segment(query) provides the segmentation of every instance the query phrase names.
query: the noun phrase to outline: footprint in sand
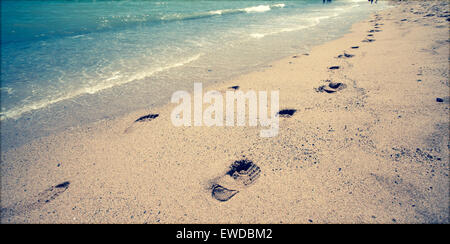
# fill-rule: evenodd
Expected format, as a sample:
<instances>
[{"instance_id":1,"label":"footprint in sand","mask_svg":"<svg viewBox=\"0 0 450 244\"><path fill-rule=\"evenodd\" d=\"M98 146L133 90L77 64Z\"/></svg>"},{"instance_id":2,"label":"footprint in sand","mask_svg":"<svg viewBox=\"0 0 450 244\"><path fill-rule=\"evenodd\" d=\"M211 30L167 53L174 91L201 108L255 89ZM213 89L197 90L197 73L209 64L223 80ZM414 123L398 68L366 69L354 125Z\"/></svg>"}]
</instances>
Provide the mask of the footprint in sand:
<instances>
[{"instance_id":1,"label":"footprint in sand","mask_svg":"<svg viewBox=\"0 0 450 244\"><path fill-rule=\"evenodd\" d=\"M354 49L358 49L360 47L358 46L353 46L350 48Z\"/></svg>"},{"instance_id":2,"label":"footprint in sand","mask_svg":"<svg viewBox=\"0 0 450 244\"><path fill-rule=\"evenodd\" d=\"M237 86L232 86L228 88L230 89L237 90L241 87L239 86L235 85Z\"/></svg>"},{"instance_id":3,"label":"footprint in sand","mask_svg":"<svg viewBox=\"0 0 450 244\"><path fill-rule=\"evenodd\" d=\"M367 38L369 39L365 39L361 42L374 42L375 40L376 39L371 39Z\"/></svg>"},{"instance_id":4,"label":"footprint in sand","mask_svg":"<svg viewBox=\"0 0 450 244\"><path fill-rule=\"evenodd\" d=\"M134 131L139 125L140 124L142 123L151 121L159 117L159 114L150 114L142 116L135 120L133 124L126 129L125 129L124 133L130 133Z\"/></svg>"},{"instance_id":5,"label":"footprint in sand","mask_svg":"<svg viewBox=\"0 0 450 244\"><path fill-rule=\"evenodd\" d=\"M281 117L286 118L292 117L297 110L295 109L282 109L284 110L280 110L277 114L278 115Z\"/></svg>"},{"instance_id":6,"label":"footprint in sand","mask_svg":"<svg viewBox=\"0 0 450 244\"><path fill-rule=\"evenodd\" d=\"M345 58L343 57L347 58L351 58L355 56L356 55L345 53L344 51L344 54L338 55L337 58Z\"/></svg>"},{"instance_id":7,"label":"footprint in sand","mask_svg":"<svg viewBox=\"0 0 450 244\"><path fill-rule=\"evenodd\" d=\"M149 114L144 116L143 116L139 118L136 120L134 121L137 122L145 122L150 121L158 117L160 115L158 114Z\"/></svg>"},{"instance_id":8,"label":"footprint in sand","mask_svg":"<svg viewBox=\"0 0 450 244\"><path fill-rule=\"evenodd\" d=\"M242 190L247 187L251 185L260 177L261 171L260 167L255 164L252 161L245 159L236 161L230 166L228 171L224 175L213 180L211 186L211 196L215 199L222 202L228 201L230 199Z\"/></svg>"},{"instance_id":9,"label":"footprint in sand","mask_svg":"<svg viewBox=\"0 0 450 244\"><path fill-rule=\"evenodd\" d=\"M327 69L334 70L340 69L340 66L332 66Z\"/></svg>"},{"instance_id":10,"label":"footprint in sand","mask_svg":"<svg viewBox=\"0 0 450 244\"><path fill-rule=\"evenodd\" d=\"M13 206L6 207L1 209L1 219L5 218L20 214L37 209L41 208L41 207L55 199L69 188L70 183L71 182L67 181L60 184L51 187L39 193L35 196L27 200L23 200L12 205Z\"/></svg>"},{"instance_id":11,"label":"footprint in sand","mask_svg":"<svg viewBox=\"0 0 450 244\"><path fill-rule=\"evenodd\" d=\"M323 85L316 89L317 93L318 92L335 93L336 92L345 88L346 88L346 85L342 83L338 82L333 82L329 81L329 83L325 85Z\"/></svg>"}]
</instances>

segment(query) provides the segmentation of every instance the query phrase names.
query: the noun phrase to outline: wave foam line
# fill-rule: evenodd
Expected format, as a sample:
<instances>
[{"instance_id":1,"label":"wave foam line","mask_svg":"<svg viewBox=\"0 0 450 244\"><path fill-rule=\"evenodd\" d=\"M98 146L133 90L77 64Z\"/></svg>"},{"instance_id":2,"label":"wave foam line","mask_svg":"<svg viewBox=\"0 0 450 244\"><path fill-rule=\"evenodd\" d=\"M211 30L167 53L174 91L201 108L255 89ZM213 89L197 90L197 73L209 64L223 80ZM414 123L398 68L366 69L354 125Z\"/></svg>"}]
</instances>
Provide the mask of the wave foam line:
<instances>
[{"instance_id":1,"label":"wave foam line","mask_svg":"<svg viewBox=\"0 0 450 244\"><path fill-rule=\"evenodd\" d=\"M157 73L167 70L185 65L196 60L204 54L198 54L187 59L177 63L172 64L168 66L162 67L146 72L142 72L122 80L118 81L120 82L111 83L107 81L116 80L121 77L116 73L111 77L96 85L95 86L82 88L68 94L49 100L43 100L30 104L23 105L22 107L8 110L0 113L0 121L8 118L13 119L20 118L21 115L27 112L44 108L50 105L66 100L74 98L81 95L88 94L94 94L103 90L128 83L136 80L140 80L144 78L149 77Z\"/></svg>"}]
</instances>

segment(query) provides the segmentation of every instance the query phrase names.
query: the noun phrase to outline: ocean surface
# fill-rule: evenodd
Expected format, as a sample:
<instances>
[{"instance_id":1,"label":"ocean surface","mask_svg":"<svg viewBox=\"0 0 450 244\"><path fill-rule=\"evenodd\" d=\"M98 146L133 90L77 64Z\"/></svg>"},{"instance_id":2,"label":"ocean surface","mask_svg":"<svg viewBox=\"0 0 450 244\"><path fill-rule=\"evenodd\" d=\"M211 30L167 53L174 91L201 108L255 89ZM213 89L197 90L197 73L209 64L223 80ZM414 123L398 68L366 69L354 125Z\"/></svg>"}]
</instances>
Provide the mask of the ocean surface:
<instances>
[{"instance_id":1,"label":"ocean surface","mask_svg":"<svg viewBox=\"0 0 450 244\"><path fill-rule=\"evenodd\" d=\"M205 85L230 79L240 74L262 68L270 62L289 55L307 52L311 47L339 37L348 32L352 24L365 18L372 12L387 7L383 2L371 5L365 0L337 0L325 3L321 0L275 1L241 1L219 0L211 1L189 0L155 1L81 1L5 1L1 0L1 110L0 114L2 147L17 146L35 138L69 128L123 115L132 111L169 103L171 94L177 90L191 90L193 82L201 82Z\"/></svg>"}]
</instances>

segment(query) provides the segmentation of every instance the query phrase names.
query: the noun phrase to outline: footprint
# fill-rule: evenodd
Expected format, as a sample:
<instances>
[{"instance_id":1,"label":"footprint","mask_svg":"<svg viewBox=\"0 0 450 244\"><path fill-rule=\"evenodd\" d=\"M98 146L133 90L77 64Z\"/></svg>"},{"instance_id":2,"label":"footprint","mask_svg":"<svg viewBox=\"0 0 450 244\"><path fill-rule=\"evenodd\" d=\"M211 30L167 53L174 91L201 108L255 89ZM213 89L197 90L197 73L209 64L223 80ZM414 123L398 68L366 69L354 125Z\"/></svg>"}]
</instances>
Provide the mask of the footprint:
<instances>
[{"instance_id":1,"label":"footprint","mask_svg":"<svg viewBox=\"0 0 450 244\"><path fill-rule=\"evenodd\" d=\"M149 114L144 116L143 116L139 118L136 120L134 121L137 122L145 122L150 121L158 117L160 115L158 114Z\"/></svg>"},{"instance_id":2,"label":"footprint","mask_svg":"<svg viewBox=\"0 0 450 244\"><path fill-rule=\"evenodd\" d=\"M141 123L148 122L157 118L158 116L159 118L159 114L150 114L142 116L135 120L133 124L126 129L125 129L124 133L128 134L134 131L138 125L135 124L137 123Z\"/></svg>"},{"instance_id":3,"label":"footprint","mask_svg":"<svg viewBox=\"0 0 450 244\"><path fill-rule=\"evenodd\" d=\"M356 55L350 54L348 54L344 52L344 54L338 55L338 58L343 58L343 57L347 58L351 58L355 56Z\"/></svg>"},{"instance_id":4,"label":"footprint","mask_svg":"<svg viewBox=\"0 0 450 244\"><path fill-rule=\"evenodd\" d=\"M346 85L342 83L338 82L330 82L326 85L323 85L316 89L317 92L321 92L334 93L347 87L346 86Z\"/></svg>"},{"instance_id":5,"label":"footprint","mask_svg":"<svg viewBox=\"0 0 450 244\"><path fill-rule=\"evenodd\" d=\"M369 34L366 36L370 37L373 37L373 34Z\"/></svg>"},{"instance_id":6,"label":"footprint","mask_svg":"<svg viewBox=\"0 0 450 244\"><path fill-rule=\"evenodd\" d=\"M16 203L11 206L1 209L1 218L11 217L15 215L21 214L26 212L41 208L41 207L55 199L69 188L70 183L71 182L67 181L60 184L51 187L39 193L35 196L28 200L24 200Z\"/></svg>"},{"instance_id":7,"label":"footprint","mask_svg":"<svg viewBox=\"0 0 450 244\"><path fill-rule=\"evenodd\" d=\"M353 46L350 48L354 49L358 49L360 47L358 46Z\"/></svg>"},{"instance_id":8,"label":"footprint","mask_svg":"<svg viewBox=\"0 0 450 244\"><path fill-rule=\"evenodd\" d=\"M230 89L237 90L241 87L239 86L235 85L237 86L232 86L228 88Z\"/></svg>"},{"instance_id":9,"label":"footprint","mask_svg":"<svg viewBox=\"0 0 450 244\"><path fill-rule=\"evenodd\" d=\"M374 39L366 39L361 42L373 42L376 40Z\"/></svg>"},{"instance_id":10,"label":"footprint","mask_svg":"<svg viewBox=\"0 0 450 244\"><path fill-rule=\"evenodd\" d=\"M211 196L215 199L222 202L228 201L243 189L251 185L258 179L261 174L261 169L255 164L249 160L245 159L236 161L232 164L227 172L222 176L217 178L210 182Z\"/></svg>"},{"instance_id":11,"label":"footprint","mask_svg":"<svg viewBox=\"0 0 450 244\"><path fill-rule=\"evenodd\" d=\"M340 69L340 66L332 66L328 68L331 70L333 70Z\"/></svg>"},{"instance_id":12,"label":"footprint","mask_svg":"<svg viewBox=\"0 0 450 244\"><path fill-rule=\"evenodd\" d=\"M281 110L277 113L280 117L287 118L292 117L297 110L295 109L285 109Z\"/></svg>"}]
</instances>

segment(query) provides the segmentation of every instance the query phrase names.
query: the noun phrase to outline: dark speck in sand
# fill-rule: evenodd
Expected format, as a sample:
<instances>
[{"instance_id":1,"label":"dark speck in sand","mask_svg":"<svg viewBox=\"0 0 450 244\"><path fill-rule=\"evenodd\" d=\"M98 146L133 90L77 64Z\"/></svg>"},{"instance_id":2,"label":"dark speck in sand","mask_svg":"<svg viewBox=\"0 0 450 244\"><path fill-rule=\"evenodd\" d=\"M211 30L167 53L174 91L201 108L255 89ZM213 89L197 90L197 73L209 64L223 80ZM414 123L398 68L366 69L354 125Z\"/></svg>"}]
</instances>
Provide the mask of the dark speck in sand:
<instances>
[{"instance_id":1,"label":"dark speck in sand","mask_svg":"<svg viewBox=\"0 0 450 244\"><path fill-rule=\"evenodd\" d=\"M308 219L308 220L311 224L313 221L314 220Z\"/></svg>"},{"instance_id":2,"label":"dark speck in sand","mask_svg":"<svg viewBox=\"0 0 450 244\"><path fill-rule=\"evenodd\" d=\"M68 181L64 182L55 186L55 188L66 188L71 184L69 183L71 182Z\"/></svg>"},{"instance_id":3,"label":"dark speck in sand","mask_svg":"<svg viewBox=\"0 0 450 244\"><path fill-rule=\"evenodd\" d=\"M436 102L442 102L445 101L441 98L436 98Z\"/></svg>"},{"instance_id":4,"label":"dark speck in sand","mask_svg":"<svg viewBox=\"0 0 450 244\"><path fill-rule=\"evenodd\" d=\"M339 66L332 66L328 68L331 70L339 69L341 67Z\"/></svg>"},{"instance_id":5,"label":"dark speck in sand","mask_svg":"<svg viewBox=\"0 0 450 244\"><path fill-rule=\"evenodd\" d=\"M400 21L407 21L407 19L403 19Z\"/></svg>"},{"instance_id":6,"label":"dark speck in sand","mask_svg":"<svg viewBox=\"0 0 450 244\"><path fill-rule=\"evenodd\" d=\"M299 56L294 56L291 58L297 58Z\"/></svg>"},{"instance_id":7,"label":"dark speck in sand","mask_svg":"<svg viewBox=\"0 0 450 244\"><path fill-rule=\"evenodd\" d=\"M160 115L158 114L149 114L144 116L143 116L139 118L136 120L134 121L137 122L142 122L149 121L158 117Z\"/></svg>"},{"instance_id":8,"label":"dark speck in sand","mask_svg":"<svg viewBox=\"0 0 450 244\"><path fill-rule=\"evenodd\" d=\"M280 110L278 113L279 116L280 114L280 117L290 117L298 110L294 109L282 109L284 110Z\"/></svg>"},{"instance_id":9,"label":"dark speck in sand","mask_svg":"<svg viewBox=\"0 0 450 244\"><path fill-rule=\"evenodd\" d=\"M358 49L360 47L358 46L353 46L350 48L354 49Z\"/></svg>"},{"instance_id":10,"label":"dark speck in sand","mask_svg":"<svg viewBox=\"0 0 450 244\"><path fill-rule=\"evenodd\" d=\"M232 86L228 88L231 89L237 90L241 87L239 86Z\"/></svg>"}]
</instances>

